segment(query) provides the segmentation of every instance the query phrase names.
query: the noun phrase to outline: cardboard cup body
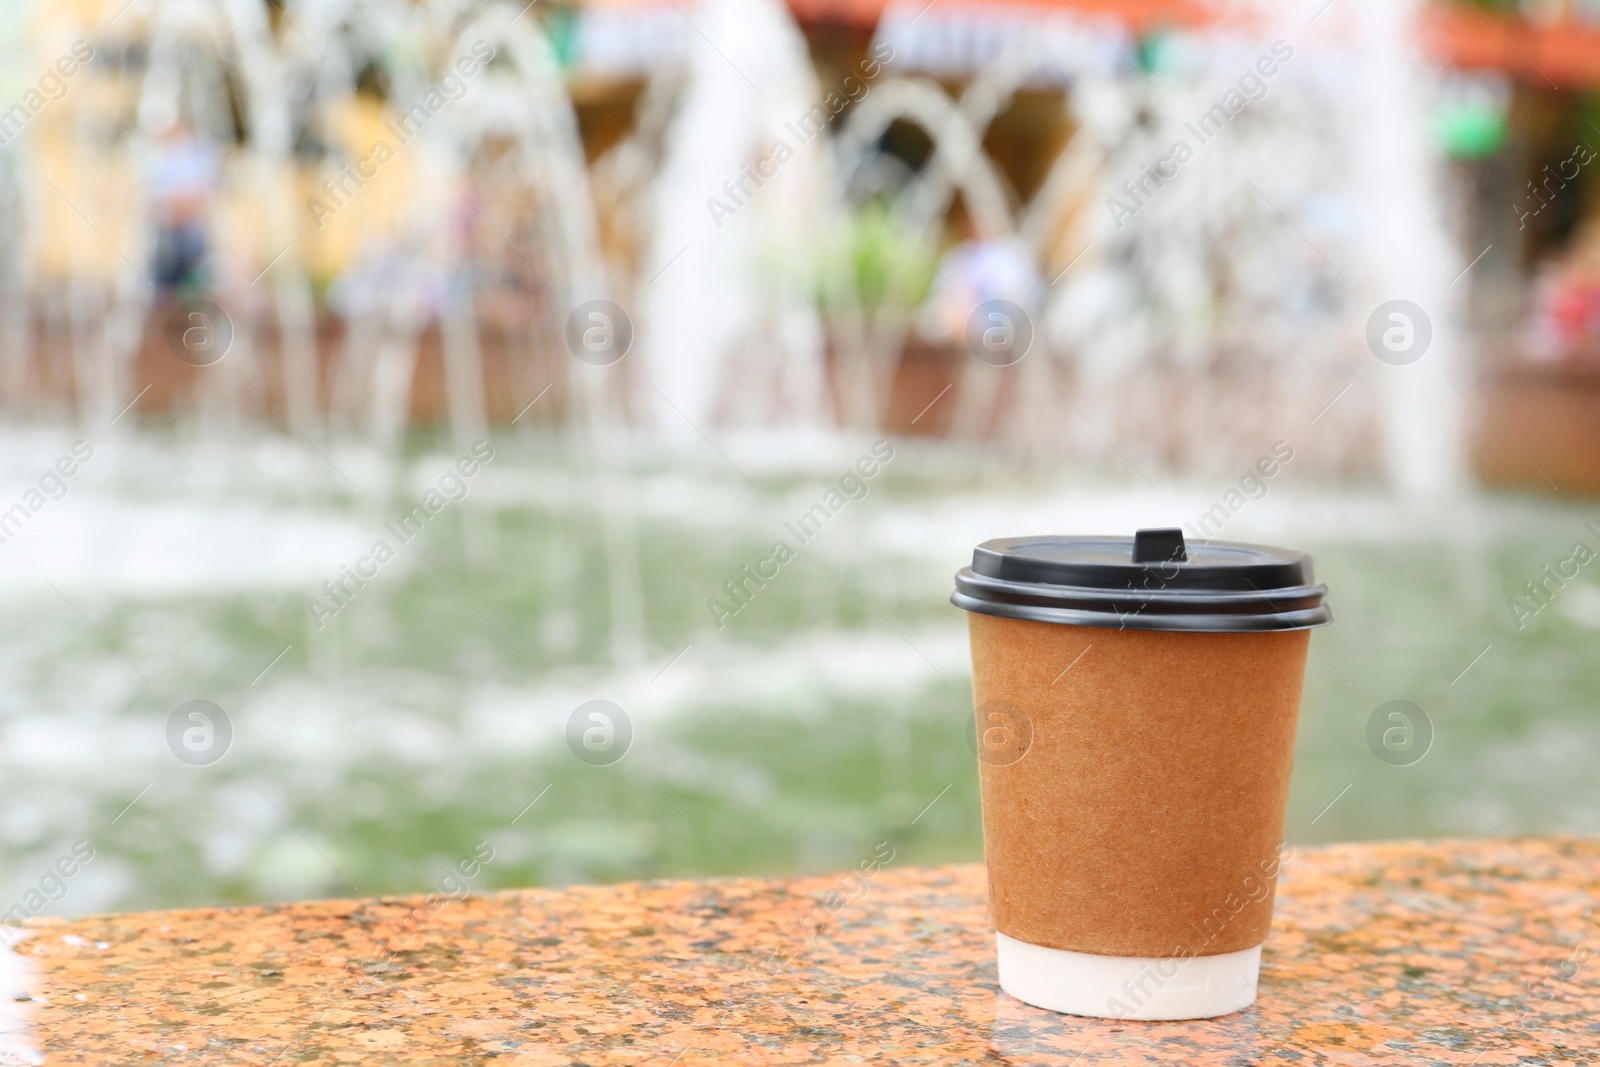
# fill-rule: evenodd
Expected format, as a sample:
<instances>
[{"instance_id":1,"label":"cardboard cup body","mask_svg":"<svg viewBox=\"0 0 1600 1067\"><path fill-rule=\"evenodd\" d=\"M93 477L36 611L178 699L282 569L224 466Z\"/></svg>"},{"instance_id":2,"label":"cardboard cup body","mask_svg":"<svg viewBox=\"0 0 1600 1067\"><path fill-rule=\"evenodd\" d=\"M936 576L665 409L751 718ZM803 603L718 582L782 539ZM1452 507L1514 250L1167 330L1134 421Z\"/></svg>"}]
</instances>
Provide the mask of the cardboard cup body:
<instances>
[{"instance_id":1,"label":"cardboard cup body","mask_svg":"<svg viewBox=\"0 0 1600 1067\"><path fill-rule=\"evenodd\" d=\"M985 845L992 920L999 935L1002 986L1021 999L1060 1011L1116 1018L1197 1018L1239 1010L1253 1002L1260 949L1270 926L1309 631L1174 632L1087 627L969 613Z\"/></svg>"}]
</instances>

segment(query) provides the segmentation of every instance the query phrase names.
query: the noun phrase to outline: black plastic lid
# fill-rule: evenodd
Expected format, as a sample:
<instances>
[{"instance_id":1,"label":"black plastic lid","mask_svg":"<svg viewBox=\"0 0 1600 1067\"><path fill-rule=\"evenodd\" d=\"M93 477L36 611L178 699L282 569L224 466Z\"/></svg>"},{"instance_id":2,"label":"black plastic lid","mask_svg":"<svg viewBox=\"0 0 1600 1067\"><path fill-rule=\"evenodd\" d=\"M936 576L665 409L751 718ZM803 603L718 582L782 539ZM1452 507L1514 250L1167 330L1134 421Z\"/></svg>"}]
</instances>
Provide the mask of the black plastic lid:
<instances>
[{"instance_id":1,"label":"black plastic lid","mask_svg":"<svg viewBox=\"0 0 1600 1067\"><path fill-rule=\"evenodd\" d=\"M1133 538L1044 536L991 540L974 549L972 565L958 572L952 603L971 612L1026 620L1123 629L1207 632L1244 632L1305 629L1326 625L1333 620L1325 601L1326 587L1316 583L1311 558L1303 553L1268 546L1216 541L1187 545L1179 528L1140 530Z\"/></svg>"}]
</instances>

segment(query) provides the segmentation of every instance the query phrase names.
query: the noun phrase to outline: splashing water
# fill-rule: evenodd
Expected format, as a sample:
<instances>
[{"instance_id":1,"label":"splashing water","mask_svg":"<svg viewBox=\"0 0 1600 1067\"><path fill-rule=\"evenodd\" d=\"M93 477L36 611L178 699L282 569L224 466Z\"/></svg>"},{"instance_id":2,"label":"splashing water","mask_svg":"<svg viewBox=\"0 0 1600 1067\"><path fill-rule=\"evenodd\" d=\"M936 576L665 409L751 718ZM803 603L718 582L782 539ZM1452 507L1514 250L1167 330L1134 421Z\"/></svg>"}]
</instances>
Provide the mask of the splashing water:
<instances>
[{"instance_id":1,"label":"splashing water","mask_svg":"<svg viewBox=\"0 0 1600 1067\"><path fill-rule=\"evenodd\" d=\"M650 384L675 409L662 412L656 424L674 436L694 436L695 428L720 423L755 425L820 423L829 413L823 383L821 319L809 296L816 232L827 232L836 215L825 135L812 115L822 97L803 38L780 0L706 0L694 13L698 29L683 54L677 113L665 130L664 152L649 195L648 246L638 287L641 357Z\"/></svg>"}]
</instances>

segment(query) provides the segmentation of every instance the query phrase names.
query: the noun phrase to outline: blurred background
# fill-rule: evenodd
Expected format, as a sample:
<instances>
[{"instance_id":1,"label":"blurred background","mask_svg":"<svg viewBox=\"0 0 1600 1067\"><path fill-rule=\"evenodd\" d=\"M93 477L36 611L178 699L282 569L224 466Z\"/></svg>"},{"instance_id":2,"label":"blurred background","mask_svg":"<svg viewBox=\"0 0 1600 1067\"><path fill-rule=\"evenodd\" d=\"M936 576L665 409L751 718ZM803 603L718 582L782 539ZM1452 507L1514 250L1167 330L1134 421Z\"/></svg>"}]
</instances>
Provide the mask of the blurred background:
<instances>
[{"instance_id":1,"label":"blurred background","mask_svg":"<svg viewBox=\"0 0 1600 1067\"><path fill-rule=\"evenodd\" d=\"M1600 657L1600 95L1600 6L1579 0L1207 4L1182 0L612 0L586 3L396 0L40 0L0 11L0 871L23 915L422 891L484 840L495 850L476 888L844 869L889 840L904 865L981 858L964 617L945 598L974 544L990 537L1183 526L1189 536L1288 544L1314 553L1338 622L1314 635L1286 837L1291 842L1600 831ZM81 841L94 852L58 894L39 877Z\"/></svg>"}]
</instances>

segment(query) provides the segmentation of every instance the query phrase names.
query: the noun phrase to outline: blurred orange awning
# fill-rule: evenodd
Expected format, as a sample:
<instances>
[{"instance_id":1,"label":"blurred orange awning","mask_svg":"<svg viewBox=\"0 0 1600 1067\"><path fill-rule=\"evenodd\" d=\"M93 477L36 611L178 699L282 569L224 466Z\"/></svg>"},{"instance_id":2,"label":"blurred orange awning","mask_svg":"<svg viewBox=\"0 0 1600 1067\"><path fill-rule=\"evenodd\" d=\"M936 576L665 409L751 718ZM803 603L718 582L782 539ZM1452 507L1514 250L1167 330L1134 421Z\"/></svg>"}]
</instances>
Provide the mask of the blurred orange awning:
<instances>
[{"instance_id":1,"label":"blurred orange awning","mask_svg":"<svg viewBox=\"0 0 1600 1067\"><path fill-rule=\"evenodd\" d=\"M1423 25L1424 44L1445 64L1461 69L1492 69L1504 72L1531 86L1567 90L1600 88L1600 26L1566 20L1539 24L1517 17L1493 16L1472 5L1437 3L1425 10ZM1072 11L1085 15L1114 16L1135 33L1175 26L1202 26L1221 17L1215 5L1194 0L1021 0L932 0L924 10L936 9L942 2L968 13L986 7L1015 11L1020 7L1048 11ZM799 22L872 28L898 0L787 0Z\"/></svg>"},{"instance_id":2,"label":"blurred orange awning","mask_svg":"<svg viewBox=\"0 0 1600 1067\"><path fill-rule=\"evenodd\" d=\"M1439 6L1429 10L1425 25L1428 46L1448 65L1461 69L1492 69L1501 71L1534 88L1571 90L1600 88L1600 26L1569 21L1535 24L1523 19L1491 16L1481 10Z\"/></svg>"},{"instance_id":3,"label":"blurred orange awning","mask_svg":"<svg viewBox=\"0 0 1600 1067\"><path fill-rule=\"evenodd\" d=\"M1020 7L1054 11L1076 11L1083 14L1115 15L1136 31L1172 25L1201 25L1213 19L1214 15L1209 5L1190 0L1031 0L1019 4L1016 0L953 0L951 6L968 11L985 7L1005 8L1013 11ZM829 23L868 27L875 26L895 0L788 0L788 6L801 23ZM933 0L927 8L934 8L944 0Z\"/></svg>"}]
</instances>

